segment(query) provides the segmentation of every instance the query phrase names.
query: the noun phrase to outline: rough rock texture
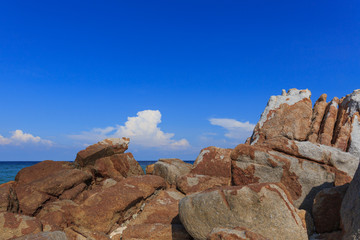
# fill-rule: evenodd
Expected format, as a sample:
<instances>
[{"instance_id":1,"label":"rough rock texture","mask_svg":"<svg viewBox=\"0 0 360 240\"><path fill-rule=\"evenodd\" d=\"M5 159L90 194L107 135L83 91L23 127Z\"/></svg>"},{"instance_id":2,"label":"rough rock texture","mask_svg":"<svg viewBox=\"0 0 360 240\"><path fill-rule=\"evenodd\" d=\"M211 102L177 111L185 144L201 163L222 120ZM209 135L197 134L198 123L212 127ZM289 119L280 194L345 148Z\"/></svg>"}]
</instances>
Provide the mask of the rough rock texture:
<instances>
[{"instance_id":1,"label":"rough rock texture","mask_svg":"<svg viewBox=\"0 0 360 240\"><path fill-rule=\"evenodd\" d=\"M35 234L31 234L14 239L16 240L68 240L68 239L65 233L61 231L56 231L52 232L43 232Z\"/></svg>"},{"instance_id":2,"label":"rough rock texture","mask_svg":"<svg viewBox=\"0 0 360 240\"><path fill-rule=\"evenodd\" d=\"M319 99L315 102L313 110L312 117L311 131L310 135L308 139L309 141L314 143L317 142L318 136L323 118L324 116L327 105L328 105L326 101L327 97L327 95L326 94L322 94Z\"/></svg>"},{"instance_id":3,"label":"rough rock texture","mask_svg":"<svg viewBox=\"0 0 360 240\"><path fill-rule=\"evenodd\" d=\"M312 108L312 103L310 99L311 93L309 90L303 90L291 89L286 93L284 90L282 95L271 97L254 130L251 140L251 144L261 143L267 139L282 136L292 139L299 140L306 140L311 130Z\"/></svg>"},{"instance_id":4,"label":"rough rock texture","mask_svg":"<svg viewBox=\"0 0 360 240\"><path fill-rule=\"evenodd\" d=\"M106 233L110 231L113 225L118 222L123 222L137 212L139 206L144 200L150 196L157 190L165 187L164 179L157 176L146 175L144 176L130 177L113 185L97 193L92 195L88 198L78 207L74 207L71 212L75 225L81 227L95 231Z\"/></svg>"},{"instance_id":5,"label":"rough rock texture","mask_svg":"<svg viewBox=\"0 0 360 240\"><path fill-rule=\"evenodd\" d=\"M144 175L144 172L139 163L136 161L131 153L124 153L122 154L114 154L114 155L98 159L95 162L94 167L98 174L106 178L112 178L119 181L127 177L140 175Z\"/></svg>"},{"instance_id":6,"label":"rough rock texture","mask_svg":"<svg viewBox=\"0 0 360 240\"><path fill-rule=\"evenodd\" d=\"M316 230L319 233L331 232L340 230L340 210L342 201L346 192L348 188L348 184L332 188L327 188L322 190L316 195L313 206L313 217Z\"/></svg>"},{"instance_id":7,"label":"rough rock texture","mask_svg":"<svg viewBox=\"0 0 360 240\"><path fill-rule=\"evenodd\" d=\"M301 219L303 224L306 228L308 236L311 236L315 231L315 227L313 219L308 211L301 209L298 212L298 214Z\"/></svg>"},{"instance_id":8,"label":"rough rock texture","mask_svg":"<svg viewBox=\"0 0 360 240\"><path fill-rule=\"evenodd\" d=\"M175 187L177 178L178 178L190 172L192 165L184 162L182 160L173 158L175 159L160 159L155 163L154 168L153 175L161 176L165 179L167 183Z\"/></svg>"},{"instance_id":9,"label":"rough rock texture","mask_svg":"<svg viewBox=\"0 0 360 240\"><path fill-rule=\"evenodd\" d=\"M301 208L311 212L313 200L317 192L324 188L333 186L337 176L335 170L329 166L322 165L316 162L298 158L280 152L265 148L241 144L236 147L231 154L232 162L233 183L240 186L254 183L279 182L285 186L289 192L294 202L295 207Z\"/></svg>"},{"instance_id":10,"label":"rough rock texture","mask_svg":"<svg viewBox=\"0 0 360 240\"><path fill-rule=\"evenodd\" d=\"M271 240L268 238L266 238L245 228L241 227L237 227L232 229L226 228L217 228L213 229L207 239L210 240Z\"/></svg>"},{"instance_id":11,"label":"rough rock texture","mask_svg":"<svg viewBox=\"0 0 360 240\"><path fill-rule=\"evenodd\" d=\"M67 192L65 196L74 197L75 193L68 192L68 190L75 188L82 183L83 187L85 183L92 180L92 175L78 169L75 169L71 163L67 162L44 161L29 167L22 169L17 175L15 179L16 181L15 190L19 204L19 212L28 215L34 215L45 202L60 196L62 193Z\"/></svg>"},{"instance_id":12,"label":"rough rock texture","mask_svg":"<svg viewBox=\"0 0 360 240\"><path fill-rule=\"evenodd\" d=\"M296 209L293 205L290 197L284 187L280 184L275 184L267 183L265 184L255 184L239 187L223 187L219 189L207 191L200 193L189 195L182 199L179 204L179 212L181 221L188 232L196 239L206 239L213 229L217 227L244 227L264 236L265 238L276 239L308 239L306 231Z\"/></svg>"},{"instance_id":13,"label":"rough rock texture","mask_svg":"<svg viewBox=\"0 0 360 240\"><path fill-rule=\"evenodd\" d=\"M198 192L211 188L221 186L229 186L231 183L231 160L230 156L232 149L228 149L213 147L206 147L208 148L202 149L199 155L193 165L193 167L189 174L183 176L177 179L177 188L184 193L187 194Z\"/></svg>"},{"instance_id":14,"label":"rough rock texture","mask_svg":"<svg viewBox=\"0 0 360 240\"><path fill-rule=\"evenodd\" d=\"M152 175L153 173L155 164L149 164L151 165L147 165L146 170L146 174Z\"/></svg>"},{"instance_id":15,"label":"rough rock texture","mask_svg":"<svg viewBox=\"0 0 360 240\"><path fill-rule=\"evenodd\" d=\"M17 214L8 212L2 212L4 213L0 213L0 225L1 239L5 239L3 240L14 238L33 233L37 233L42 231L42 226L40 222L36 219L32 217Z\"/></svg>"},{"instance_id":16,"label":"rough rock texture","mask_svg":"<svg viewBox=\"0 0 360 240\"><path fill-rule=\"evenodd\" d=\"M14 189L15 183L14 181L10 181L12 182L5 183L0 185L0 212L4 212L6 211L13 212L17 212L18 210L18 203L16 194Z\"/></svg>"},{"instance_id":17,"label":"rough rock texture","mask_svg":"<svg viewBox=\"0 0 360 240\"><path fill-rule=\"evenodd\" d=\"M79 164L82 168L88 165L94 165L94 164L97 159L113 155L114 154L119 154L123 153L128 149L128 145L130 140L129 138L109 138L104 140L90 146L85 149L78 152L75 162Z\"/></svg>"},{"instance_id":18,"label":"rough rock texture","mask_svg":"<svg viewBox=\"0 0 360 240\"><path fill-rule=\"evenodd\" d=\"M189 234L185 231L183 226L178 224L172 224L174 225L166 224L143 224L141 225L136 225L130 226L124 234L122 240L148 240L152 239L161 240L188 240L192 239ZM115 237L111 239L116 239Z\"/></svg>"},{"instance_id":19,"label":"rough rock texture","mask_svg":"<svg viewBox=\"0 0 360 240\"><path fill-rule=\"evenodd\" d=\"M347 190L341 205L340 216L341 214L341 221L342 229L344 233L343 240L347 240L360 239L360 224L359 226L360 220L360 164L354 177L349 186Z\"/></svg>"}]
</instances>

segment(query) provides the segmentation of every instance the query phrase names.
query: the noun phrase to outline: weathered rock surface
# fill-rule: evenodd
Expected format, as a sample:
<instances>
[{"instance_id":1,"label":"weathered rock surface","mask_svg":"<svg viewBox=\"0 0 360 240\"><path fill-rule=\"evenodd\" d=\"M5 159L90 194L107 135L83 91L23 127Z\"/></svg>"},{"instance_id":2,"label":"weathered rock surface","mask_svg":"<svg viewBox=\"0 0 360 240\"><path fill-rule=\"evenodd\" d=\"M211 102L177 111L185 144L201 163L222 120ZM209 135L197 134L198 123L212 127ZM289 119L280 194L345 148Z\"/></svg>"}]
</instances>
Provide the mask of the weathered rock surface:
<instances>
[{"instance_id":1,"label":"weathered rock surface","mask_svg":"<svg viewBox=\"0 0 360 240\"><path fill-rule=\"evenodd\" d=\"M61 231L56 231L52 232L43 232L35 234L31 234L14 239L16 240L68 240L68 239L65 233Z\"/></svg>"},{"instance_id":2,"label":"weathered rock surface","mask_svg":"<svg viewBox=\"0 0 360 240\"><path fill-rule=\"evenodd\" d=\"M341 222L343 233L344 233L343 240L347 240L360 239L360 181L360 164L354 177L349 186L347 190L341 205L340 216L341 214Z\"/></svg>"},{"instance_id":3,"label":"weathered rock surface","mask_svg":"<svg viewBox=\"0 0 360 240\"><path fill-rule=\"evenodd\" d=\"M95 161L98 159L105 157L110 156L114 154L119 154L123 153L128 149L128 145L130 140L129 138L109 138L89 146L85 149L78 152L75 162L79 164L82 168L88 165L94 165Z\"/></svg>"},{"instance_id":4,"label":"weathered rock surface","mask_svg":"<svg viewBox=\"0 0 360 240\"><path fill-rule=\"evenodd\" d=\"M206 239L213 229L219 227L234 228L240 226L251 230L269 239L308 239L306 231L296 209L291 202L291 198L283 186L279 184L265 183L267 184L252 184L247 186L237 187L223 187L219 189L190 195L180 200L179 207L180 218L187 231L196 239Z\"/></svg>"},{"instance_id":5,"label":"weathered rock surface","mask_svg":"<svg viewBox=\"0 0 360 240\"><path fill-rule=\"evenodd\" d=\"M130 177L111 186L97 193L92 195L88 198L78 207L74 207L71 212L75 225L81 227L95 231L106 233L110 231L113 225L118 222L120 223L126 220L138 211L139 206L144 200L150 196L157 190L165 187L165 183L163 178L156 176L146 175L144 176Z\"/></svg>"},{"instance_id":6,"label":"weathered rock surface","mask_svg":"<svg viewBox=\"0 0 360 240\"><path fill-rule=\"evenodd\" d=\"M241 227L231 228L233 229L225 228L214 228L207 239L208 240L269 240L269 238L266 238L256 233L252 232L245 228Z\"/></svg>"},{"instance_id":7,"label":"weathered rock surface","mask_svg":"<svg viewBox=\"0 0 360 240\"><path fill-rule=\"evenodd\" d=\"M192 239L189 234L185 231L183 226L180 224L144 224L140 225L136 225L130 226L124 234L122 240L148 240L152 239L161 240L188 240ZM115 237L111 239L116 239Z\"/></svg>"},{"instance_id":8,"label":"weathered rock surface","mask_svg":"<svg viewBox=\"0 0 360 240\"><path fill-rule=\"evenodd\" d=\"M15 183L14 181L10 181L12 182L5 183L0 185L0 212L4 212L6 211L13 212L17 212L18 210L18 203L16 194L14 189Z\"/></svg>"},{"instance_id":9,"label":"weathered rock surface","mask_svg":"<svg viewBox=\"0 0 360 240\"><path fill-rule=\"evenodd\" d=\"M177 178L178 178L190 172L192 165L184 162L182 160L173 158L174 159L160 159L155 163L154 168L153 175L161 176L165 179L167 183L175 187Z\"/></svg>"},{"instance_id":10,"label":"weathered rock surface","mask_svg":"<svg viewBox=\"0 0 360 240\"><path fill-rule=\"evenodd\" d=\"M151 165L147 165L146 170L146 174L152 175L153 173L155 164L149 164Z\"/></svg>"},{"instance_id":11,"label":"weathered rock surface","mask_svg":"<svg viewBox=\"0 0 360 240\"><path fill-rule=\"evenodd\" d=\"M4 213L0 213L0 225L1 239L10 239L33 233L38 233L42 231L42 226L40 222L36 219L32 217L17 214L8 212L2 212Z\"/></svg>"},{"instance_id":12,"label":"weathered rock surface","mask_svg":"<svg viewBox=\"0 0 360 240\"><path fill-rule=\"evenodd\" d=\"M228 149L213 147L206 147L208 148L202 149L193 166L189 174L187 174L177 179L177 188L184 193L187 194L198 192L211 188L221 186L227 186L231 185L231 160L230 156L232 149Z\"/></svg>"},{"instance_id":13,"label":"weathered rock surface","mask_svg":"<svg viewBox=\"0 0 360 240\"><path fill-rule=\"evenodd\" d=\"M314 222L317 232L320 233L331 232L340 230L340 212L341 204L347 189L348 189L348 184L332 188L327 188L320 191L315 197L312 211L313 215Z\"/></svg>"},{"instance_id":14,"label":"weathered rock surface","mask_svg":"<svg viewBox=\"0 0 360 240\"><path fill-rule=\"evenodd\" d=\"M119 181L127 177L140 175L144 175L144 172L139 163L136 161L131 153L125 153L121 154L116 154L106 157L98 159L95 162L94 167L98 174L106 178L111 178L115 179Z\"/></svg>"},{"instance_id":15,"label":"weathered rock surface","mask_svg":"<svg viewBox=\"0 0 360 240\"><path fill-rule=\"evenodd\" d=\"M267 139L270 139L276 137L283 136L288 138L302 141L307 139L307 137L311 130L312 108L312 103L310 99L311 93L309 90L303 90L291 89L286 93L284 90L282 95L271 97L254 130L251 140L251 144L261 143Z\"/></svg>"}]
</instances>

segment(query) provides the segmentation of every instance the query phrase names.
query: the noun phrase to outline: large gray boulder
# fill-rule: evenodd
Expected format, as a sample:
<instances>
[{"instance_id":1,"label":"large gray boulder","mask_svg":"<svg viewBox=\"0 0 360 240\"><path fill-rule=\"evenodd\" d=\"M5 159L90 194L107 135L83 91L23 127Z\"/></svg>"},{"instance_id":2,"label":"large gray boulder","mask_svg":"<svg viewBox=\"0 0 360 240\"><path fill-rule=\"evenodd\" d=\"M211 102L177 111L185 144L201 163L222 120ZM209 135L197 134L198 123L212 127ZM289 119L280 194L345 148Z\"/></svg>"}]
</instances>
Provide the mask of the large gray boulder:
<instances>
[{"instance_id":1,"label":"large gray boulder","mask_svg":"<svg viewBox=\"0 0 360 240\"><path fill-rule=\"evenodd\" d=\"M192 165L188 163L186 163L179 159L174 158L170 158L168 159L160 159L156 162L154 166L154 170L152 174L155 175L163 177L169 185L175 186L176 184L177 179L189 173L192 167Z\"/></svg>"},{"instance_id":2,"label":"large gray boulder","mask_svg":"<svg viewBox=\"0 0 360 240\"><path fill-rule=\"evenodd\" d=\"M229 228L242 227L255 232L267 238L280 240L285 239L303 240L308 239L306 230L298 214L298 210L293 205L291 199L284 187L280 184L265 183L267 184L253 184L246 186L223 187L216 189L190 195L180 200L179 207L179 212L181 221L190 235L197 240L205 240L214 228Z\"/></svg>"}]
</instances>

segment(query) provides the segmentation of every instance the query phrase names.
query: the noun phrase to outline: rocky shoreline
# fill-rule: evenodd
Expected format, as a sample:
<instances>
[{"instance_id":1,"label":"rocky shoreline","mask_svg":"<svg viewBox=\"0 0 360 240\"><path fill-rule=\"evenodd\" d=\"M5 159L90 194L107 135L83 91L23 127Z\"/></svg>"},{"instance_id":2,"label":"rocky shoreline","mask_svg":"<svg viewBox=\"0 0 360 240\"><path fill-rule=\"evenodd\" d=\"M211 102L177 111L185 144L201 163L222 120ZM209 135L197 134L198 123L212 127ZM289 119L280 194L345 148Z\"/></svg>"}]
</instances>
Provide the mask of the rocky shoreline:
<instances>
[{"instance_id":1,"label":"rocky shoreline","mask_svg":"<svg viewBox=\"0 0 360 240\"><path fill-rule=\"evenodd\" d=\"M271 97L252 135L246 142L231 149L208 147L202 150L193 165L184 162L179 159L162 159L147 168L145 173L131 153L126 153L130 139L106 139L79 152L73 163L65 162L45 161L19 171L14 181L0 185L0 239L39 240L45 239L72 240L92 239L97 240L138 240L142 239L177 240L194 239L198 240L245 239L253 240L272 239L280 240L327 239L360 239L360 171L359 167L360 147L360 89L340 99L335 98L328 102L324 93L312 106L310 90L291 89L278 96Z\"/></svg>"}]
</instances>

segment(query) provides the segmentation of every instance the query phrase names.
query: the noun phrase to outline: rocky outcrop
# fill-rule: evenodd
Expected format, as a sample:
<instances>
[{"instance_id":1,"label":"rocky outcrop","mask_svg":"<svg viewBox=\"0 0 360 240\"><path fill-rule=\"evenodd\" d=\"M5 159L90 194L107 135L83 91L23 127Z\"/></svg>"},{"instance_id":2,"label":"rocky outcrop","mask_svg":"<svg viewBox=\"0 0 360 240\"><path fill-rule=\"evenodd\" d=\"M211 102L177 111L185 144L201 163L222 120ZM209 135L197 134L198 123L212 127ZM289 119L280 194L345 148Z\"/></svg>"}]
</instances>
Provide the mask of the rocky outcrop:
<instances>
[{"instance_id":1,"label":"rocky outcrop","mask_svg":"<svg viewBox=\"0 0 360 240\"><path fill-rule=\"evenodd\" d=\"M228 228L243 227L251 230L269 239L308 239L306 231L296 209L291 202L291 198L284 187L280 184L265 183L267 184L251 184L246 186L236 187L223 187L215 190L211 190L189 195L182 199L179 204L180 219L188 232L197 240L206 239L214 228Z\"/></svg>"},{"instance_id":2,"label":"rocky outcrop","mask_svg":"<svg viewBox=\"0 0 360 240\"><path fill-rule=\"evenodd\" d=\"M269 240L269 238L266 238L245 228L241 227L237 227L235 228L217 228L213 229L213 230L208 237L207 240Z\"/></svg>"},{"instance_id":3,"label":"rocky outcrop","mask_svg":"<svg viewBox=\"0 0 360 240\"><path fill-rule=\"evenodd\" d=\"M0 224L1 238L4 239L10 239L33 233L38 233L42 231L42 226L41 222L36 219L32 217L27 216L8 212L2 212L4 213L0 213Z\"/></svg>"},{"instance_id":4,"label":"rocky outcrop","mask_svg":"<svg viewBox=\"0 0 360 240\"><path fill-rule=\"evenodd\" d=\"M15 183L14 181L10 181L12 182L5 183L0 185L0 212L6 212L4 211L13 212L17 212L18 210L18 203L16 194L14 189Z\"/></svg>"},{"instance_id":5,"label":"rocky outcrop","mask_svg":"<svg viewBox=\"0 0 360 240\"><path fill-rule=\"evenodd\" d=\"M177 183L177 188L184 193L187 194L198 192L211 188L221 186L229 186L231 183L231 163L230 154L233 149L228 149L213 147L207 147L209 148L202 149L199 155L196 159L190 172L190 173L178 178Z\"/></svg>"},{"instance_id":6,"label":"rocky outcrop","mask_svg":"<svg viewBox=\"0 0 360 240\"><path fill-rule=\"evenodd\" d=\"M56 231L52 232L43 232L35 234L31 234L23 236L19 238L14 239L17 240L68 240L68 239L65 233L61 231Z\"/></svg>"},{"instance_id":7,"label":"rocky outcrop","mask_svg":"<svg viewBox=\"0 0 360 240\"><path fill-rule=\"evenodd\" d=\"M129 145L130 139L128 138L109 138L92 145L81 151L77 154L75 161L77 163L82 167L84 167L90 165L94 165L95 161L98 159L116 154L120 154L125 152L128 148L128 143Z\"/></svg>"},{"instance_id":8,"label":"rocky outcrop","mask_svg":"<svg viewBox=\"0 0 360 240\"><path fill-rule=\"evenodd\" d=\"M154 168L153 175L155 175L163 177L170 186L176 186L176 179L190 172L191 168L191 164L186 163L179 159L171 158L173 159L160 159L155 163Z\"/></svg>"}]
</instances>

